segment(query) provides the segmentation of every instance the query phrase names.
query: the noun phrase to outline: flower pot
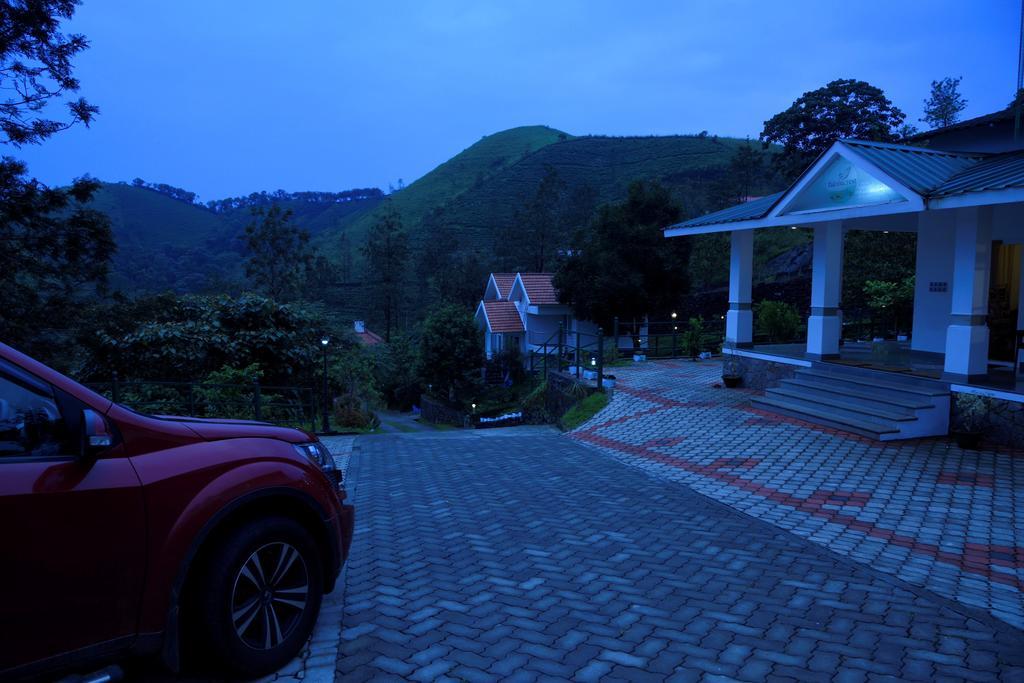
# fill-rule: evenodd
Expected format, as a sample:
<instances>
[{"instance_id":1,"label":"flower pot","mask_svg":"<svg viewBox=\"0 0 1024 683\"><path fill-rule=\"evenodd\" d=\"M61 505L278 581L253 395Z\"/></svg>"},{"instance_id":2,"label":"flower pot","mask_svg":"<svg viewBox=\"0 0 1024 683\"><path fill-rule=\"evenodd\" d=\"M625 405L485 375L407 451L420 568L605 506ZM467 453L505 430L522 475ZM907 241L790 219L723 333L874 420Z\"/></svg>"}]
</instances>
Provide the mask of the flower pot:
<instances>
[{"instance_id":1,"label":"flower pot","mask_svg":"<svg viewBox=\"0 0 1024 683\"><path fill-rule=\"evenodd\" d=\"M735 388L739 387L742 381L742 377L737 375L738 376L722 376L722 380L724 384L727 388Z\"/></svg>"},{"instance_id":2,"label":"flower pot","mask_svg":"<svg viewBox=\"0 0 1024 683\"><path fill-rule=\"evenodd\" d=\"M614 387L616 382L616 375L609 375L605 374L602 379L602 384L604 388L609 389Z\"/></svg>"},{"instance_id":3,"label":"flower pot","mask_svg":"<svg viewBox=\"0 0 1024 683\"><path fill-rule=\"evenodd\" d=\"M957 445L963 449L974 450L978 448L980 444L982 436L982 432L966 431L953 431L952 434Z\"/></svg>"},{"instance_id":4,"label":"flower pot","mask_svg":"<svg viewBox=\"0 0 1024 683\"><path fill-rule=\"evenodd\" d=\"M646 360L646 355L644 354L634 354L633 357L634 362L642 362Z\"/></svg>"}]
</instances>

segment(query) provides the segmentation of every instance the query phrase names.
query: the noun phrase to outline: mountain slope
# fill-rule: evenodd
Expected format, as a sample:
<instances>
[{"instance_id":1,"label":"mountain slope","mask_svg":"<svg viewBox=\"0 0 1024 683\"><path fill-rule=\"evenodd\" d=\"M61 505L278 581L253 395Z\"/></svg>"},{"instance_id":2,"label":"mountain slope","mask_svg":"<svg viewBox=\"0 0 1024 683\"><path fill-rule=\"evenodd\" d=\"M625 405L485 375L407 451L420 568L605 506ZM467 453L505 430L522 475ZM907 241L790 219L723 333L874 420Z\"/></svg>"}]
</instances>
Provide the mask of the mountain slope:
<instances>
[{"instance_id":1,"label":"mountain slope","mask_svg":"<svg viewBox=\"0 0 1024 683\"><path fill-rule=\"evenodd\" d=\"M667 136L659 137L579 137L547 146L457 197L446 207L445 219L479 249L484 249L498 232L514 224L517 211L533 197L548 168L554 168L568 188L589 187L596 204L618 201L624 197L630 183L636 180L656 181L671 189L687 215L697 215L706 210L708 185L723 174L735 149L746 142L737 139L694 136Z\"/></svg>"},{"instance_id":2,"label":"mountain slope","mask_svg":"<svg viewBox=\"0 0 1024 683\"><path fill-rule=\"evenodd\" d=\"M391 195L380 208L343 221L317 242L324 246L328 253L332 252L330 241L343 231L348 235L350 243L356 245L361 243L373 222L386 210L394 210L398 212L405 227L410 230L415 229L426 214L435 207L441 207L470 190L548 146L570 138L569 134L544 126L525 126L502 131L483 138L403 189Z\"/></svg>"}]
</instances>

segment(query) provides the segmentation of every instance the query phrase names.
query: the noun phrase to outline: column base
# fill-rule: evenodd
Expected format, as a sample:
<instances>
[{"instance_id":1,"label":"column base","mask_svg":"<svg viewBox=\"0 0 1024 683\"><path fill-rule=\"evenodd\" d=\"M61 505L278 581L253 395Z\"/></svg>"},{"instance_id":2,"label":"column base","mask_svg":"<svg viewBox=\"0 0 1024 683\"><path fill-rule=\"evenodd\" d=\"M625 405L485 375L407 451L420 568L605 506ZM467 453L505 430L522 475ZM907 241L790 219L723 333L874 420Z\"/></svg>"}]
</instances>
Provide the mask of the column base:
<instances>
[{"instance_id":1,"label":"column base","mask_svg":"<svg viewBox=\"0 0 1024 683\"><path fill-rule=\"evenodd\" d=\"M839 353L829 354L823 354L813 353L807 352L804 357L810 360L820 361L837 360L841 357Z\"/></svg>"},{"instance_id":2,"label":"column base","mask_svg":"<svg viewBox=\"0 0 1024 683\"><path fill-rule=\"evenodd\" d=\"M748 348L752 346L753 330L753 315L751 309L748 308L744 309L731 309L727 312L726 319L726 334L725 343L735 348Z\"/></svg>"},{"instance_id":3,"label":"column base","mask_svg":"<svg viewBox=\"0 0 1024 683\"><path fill-rule=\"evenodd\" d=\"M944 368L944 376L968 378L980 378L988 374L989 331L987 325L966 325L954 324L947 328Z\"/></svg>"},{"instance_id":4,"label":"column base","mask_svg":"<svg viewBox=\"0 0 1024 683\"><path fill-rule=\"evenodd\" d=\"M811 315L808 319L806 357L819 359L839 357L839 342L841 335L841 324L839 315Z\"/></svg>"}]
</instances>

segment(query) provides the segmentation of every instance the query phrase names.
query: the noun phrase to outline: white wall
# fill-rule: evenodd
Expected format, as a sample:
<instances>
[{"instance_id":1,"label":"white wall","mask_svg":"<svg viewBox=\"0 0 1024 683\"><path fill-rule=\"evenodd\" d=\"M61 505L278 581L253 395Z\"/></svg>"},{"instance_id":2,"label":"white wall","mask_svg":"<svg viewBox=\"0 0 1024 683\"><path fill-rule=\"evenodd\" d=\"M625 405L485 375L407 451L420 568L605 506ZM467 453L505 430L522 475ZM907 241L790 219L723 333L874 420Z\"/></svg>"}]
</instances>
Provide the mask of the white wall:
<instances>
[{"instance_id":1,"label":"white wall","mask_svg":"<svg viewBox=\"0 0 1024 683\"><path fill-rule=\"evenodd\" d=\"M945 352L947 330L950 320L952 302L954 235L953 210L923 212L919 214L919 224L917 244L915 290L911 346L913 350L941 353ZM945 283L945 291L933 291L934 283Z\"/></svg>"},{"instance_id":2,"label":"white wall","mask_svg":"<svg viewBox=\"0 0 1024 683\"><path fill-rule=\"evenodd\" d=\"M557 345L557 335L559 324L564 318L560 315L544 315L528 313L525 317L529 343L534 344L538 344L542 343L547 339L553 337L552 343ZM568 336L568 329L565 334Z\"/></svg>"}]
</instances>

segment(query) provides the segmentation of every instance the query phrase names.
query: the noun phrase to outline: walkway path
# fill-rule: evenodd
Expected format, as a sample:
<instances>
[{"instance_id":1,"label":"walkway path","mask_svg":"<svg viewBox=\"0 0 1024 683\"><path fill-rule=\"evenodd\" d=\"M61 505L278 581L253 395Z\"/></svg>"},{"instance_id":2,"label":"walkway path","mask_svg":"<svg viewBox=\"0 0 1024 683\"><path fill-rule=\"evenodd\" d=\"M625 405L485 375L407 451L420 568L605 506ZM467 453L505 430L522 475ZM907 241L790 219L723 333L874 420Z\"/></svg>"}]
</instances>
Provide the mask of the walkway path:
<instances>
[{"instance_id":1,"label":"walkway path","mask_svg":"<svg viewBox=\"0 0 1024 683\"><path fill-rule=\"evenodd\" d=\"M570 436L618 459L669 480L683 482L707 496L852 559L967 605L980 608L1020 629L1024 623L1024 452L966 451L943 439L880 443L751 409L748 391L719 388L720 365L716 362L668 361L615 369L618 380L615 396L607 408Z\"/></svg>"},{"instance_id":2,"label":"walkway path","mask_svg":"<svg viewBox=\"0 0 1024 683\"><path fill-rule=\"evenodd\" d=\"M492 681L576 680L641 681L737 680L862 681L885 675L907 680L1020 680L1024 675L1024 639L1020 632L983 612L914 587L636 467L627 466L550 431L510 429L471 433L386 435L358 438L348 471L358 512L356 534L344 581L344 604L335 680ZM304 672L306 680L326 680L319 665Z\"/></svg>"}]
</instances>

